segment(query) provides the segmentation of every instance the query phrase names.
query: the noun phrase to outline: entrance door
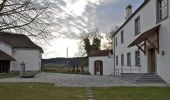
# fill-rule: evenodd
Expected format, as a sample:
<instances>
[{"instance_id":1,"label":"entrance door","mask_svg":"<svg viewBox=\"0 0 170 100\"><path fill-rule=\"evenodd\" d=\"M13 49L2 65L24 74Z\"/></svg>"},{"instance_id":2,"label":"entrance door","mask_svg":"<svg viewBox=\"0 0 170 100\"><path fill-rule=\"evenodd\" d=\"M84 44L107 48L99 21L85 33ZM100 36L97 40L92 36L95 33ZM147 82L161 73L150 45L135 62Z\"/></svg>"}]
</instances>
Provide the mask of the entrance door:
<instances>
[{"instance_id":1,"label":"entrance door","mask_svg":"<svg viewBox=\"0 0 170 100\"><path fill-rule=\"evenodd\" d=\"M98 60L99 61L95 61L94 64L94 74L97 75L103 75L103 62Z\"/></svg>"},{"instance_id":2,"label":"entrance door","mask_svg":"<svg viewBox=\"0 0 170 100\"><path fill-rule=\"evenodd\" d=\"M155 51L157 50L153 49L149 49L148 56L148 69L149 73L154 74L156 74L156 52Z\"/></svg>"}]
</instances>

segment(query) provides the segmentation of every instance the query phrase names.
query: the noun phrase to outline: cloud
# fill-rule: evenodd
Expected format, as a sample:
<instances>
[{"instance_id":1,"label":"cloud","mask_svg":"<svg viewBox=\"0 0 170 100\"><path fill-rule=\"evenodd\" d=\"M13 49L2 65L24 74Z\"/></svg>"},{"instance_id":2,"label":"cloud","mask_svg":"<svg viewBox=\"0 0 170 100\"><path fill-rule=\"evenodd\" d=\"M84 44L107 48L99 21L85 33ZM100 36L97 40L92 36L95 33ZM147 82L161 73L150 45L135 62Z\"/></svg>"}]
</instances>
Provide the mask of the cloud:
<instances>
[{"instance_id":1,"label":"cloud","mask_svg":"<svg viewBox=\"0 0 170 100\"><path fill-rule=\"evenodd\" d=\"M115 26L120 26L125 20L125 14L124 16L125 11L125 7L130 3L134 6L135 10L143 1L141 0L48 0L53 3L53 7L55 7L59 12L54 17L53 21L58 22L60 27L61 27L60 30L53 34L60 34L60 38L61 37L58 41L56 40L52 42L51 41L52 46L47 46L46 53L47 51L46 57L49 56L47 57L57 56L63 54L64 54L65 57L65 48L67 47L59 48L65 45L66 45L65 39L67 38L76 40L80 38L84 32L88 32L90 30L97 28L99 29L101 33L109 33L114 27ZM66 42L69 44L68 46L76 45L73 48L77 48L75 47L77 46L75 41L71 40ZM77 49L72 49L73 52ZM64 43L60 42L64 40ZM58 26L54 26L54 28L56 27ZM70 43L72 42L73 44Z\"/></svg>"},{"instance_id":2,"label":"cloud","mask_svg":"<svg viewBox=\"0 0 170 100\"><path fill-rule=\"evenodd\" d=\"M105 4L105 8L109 3L114 4L118 2L120 0L55 0L51 1L53 2L56 8L60 10L60 14L59 12L55 17L54 15L54 20L58 22L62 28L55 34L61 34L62 37L65 37L73 39L73 38L75 39L79 38L80 34L81 34L88 31L88 30L92 30L96 28L97 27L101 29L101 31L109 29L108 25L106 19L102 19L111 15L107 15L107 13L104 13L106 11L103 11L103 14L100 11L100 6L104 6ZM102 28L101 24L102 24L108 28ZM108 18L111 19L111 17ZM107 8L106 10L108 10Z\"/></svg>"},{"instance_id":3,"label":"cloud","mask_svg":"<svg viewBox=\"0 0 170 100\"><path fill-rule=\"evenodd\" d=\"M53 40L53 44L50 46L46 46L46 48L44 48L45 52L43 55L43 58L47 58L62 57L66 57L66 49L67 47L69 51L68 55L69 57L73 57L76 52L78 52L78 50L77 41L73 39L70 40L70 39L63 38L65 39L61 38L59 39Z\"/></svg>"},{"instance_id":4,"label":"cloud","mask_svg":"<svg viewBox=\"0 0 170 100\"><path fill-rule=\"evenodd\" d=\"M124 20L125 16L123 15L125 10L126 9L124 9L127 4L132 3L138 6L140 4L142 4L138 2L142 0L134 0L136 1L128 0L48 0L51 1L53 3L53 7L59 10L59 13L56 13L56 14L52 20L55 22L58 22L60 30L56 33L54 34L59 34L62 36L60 37L65 37L73 39L76 39L80 37L80 33L81 34L88 31L88 30L92 30L96 28L99 28L100 31L106 33L110 32L114 27L115 26L120 26L120 25ZM121 8L124 7L123 9ZM53 26L56 27L58 26Z\"/></svg>"}]
</instances>

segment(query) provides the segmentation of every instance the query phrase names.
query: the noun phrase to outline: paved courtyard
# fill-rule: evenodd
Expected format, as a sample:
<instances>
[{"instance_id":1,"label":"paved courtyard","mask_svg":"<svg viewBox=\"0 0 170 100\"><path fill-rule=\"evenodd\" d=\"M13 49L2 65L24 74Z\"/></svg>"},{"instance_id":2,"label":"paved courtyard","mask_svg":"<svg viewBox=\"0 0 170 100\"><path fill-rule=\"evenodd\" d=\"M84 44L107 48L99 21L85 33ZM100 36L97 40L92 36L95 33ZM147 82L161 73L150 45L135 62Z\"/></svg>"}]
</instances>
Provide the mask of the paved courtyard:
<instances>
[{"instance_id":1,"label":"paved courtyard","mask_svg":"<svg viewBox=\"0 0 170 100\"><path fill-rule=\"evenodd\" d=\"M0 82L35 82L52 83L56 85L54 86L61 87L103 87L120 86L139 86L143 85L150 86L165 86L165 84L133 84L127 81L123 80L119 77L107 76L100 76L88 75L84 75L68 74L52 73L39 73L41 74L37 74L35 78L22 78L16 77L12 78L0 79Z\"/></svg>"}]
</instances>

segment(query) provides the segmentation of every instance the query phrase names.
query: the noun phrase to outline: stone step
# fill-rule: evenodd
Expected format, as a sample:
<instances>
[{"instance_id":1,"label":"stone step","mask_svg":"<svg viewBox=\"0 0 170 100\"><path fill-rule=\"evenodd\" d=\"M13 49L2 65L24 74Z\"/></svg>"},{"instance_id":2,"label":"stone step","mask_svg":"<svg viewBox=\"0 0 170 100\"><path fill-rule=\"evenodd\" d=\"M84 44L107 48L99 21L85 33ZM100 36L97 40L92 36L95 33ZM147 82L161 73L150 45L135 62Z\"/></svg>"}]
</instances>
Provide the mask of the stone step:
<instances>
[{"instance_id":1,"label":"stone step","mask_svg":"<svg viewBox=\"0 0 170 100\"><path fill-rule=\"evenodd\" d=\"M165 81L161 80L136 80L137 83L165 83Z\"/></svg>"},{"instance_id":2,"label":"stone step","mask_svg":"<svg viewBox=\"0 0 170 100\"><path fill-rule=\"evenodd\" d=\"M138 80L164 80L159 77L123 77L123 79L135 80L133 81Z\"/></svg>"},{"instance_id":3,"label":"stone step","mask_svg":"<svg viewBox=\"0 0 170 100\"><path fill-rule=\"evenodd\" d=\"M144 73L133 73L135 74L131 73L124 73L120 75L123 77L121 78L127 81L129 81L133 83L167 83L160 77L159 76L159 75L150 74Z\"/></svg>"}]
</instances>

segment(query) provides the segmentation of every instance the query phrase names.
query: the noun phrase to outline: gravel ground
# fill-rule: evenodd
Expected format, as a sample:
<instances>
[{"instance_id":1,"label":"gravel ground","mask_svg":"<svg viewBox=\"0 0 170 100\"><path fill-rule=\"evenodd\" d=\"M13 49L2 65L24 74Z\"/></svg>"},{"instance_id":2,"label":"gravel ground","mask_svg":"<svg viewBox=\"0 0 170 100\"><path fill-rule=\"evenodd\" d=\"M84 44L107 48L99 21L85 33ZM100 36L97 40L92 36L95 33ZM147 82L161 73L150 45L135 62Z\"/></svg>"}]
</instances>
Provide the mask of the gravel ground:
<instances>
[{"instance_id":1,"label":"gravel ground","mask_svg":"<svg viewBox=\"0 0 170 100\"><path fill-rule=\"evenodd\" d=\"M0 82L35 82L52 83L56 85L54 86L61 87L103 87L120 86L168 86L165 84L133 84L127 81L120 79L120 77L106 76L102 76L86 75L69 74L52 73L39 73L41 74L37 74L35 78L21 78L17 77L11 78L0 79Z\"/></svg>"}]
</instances>

